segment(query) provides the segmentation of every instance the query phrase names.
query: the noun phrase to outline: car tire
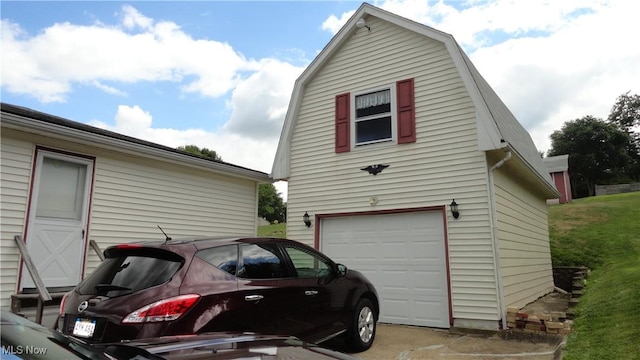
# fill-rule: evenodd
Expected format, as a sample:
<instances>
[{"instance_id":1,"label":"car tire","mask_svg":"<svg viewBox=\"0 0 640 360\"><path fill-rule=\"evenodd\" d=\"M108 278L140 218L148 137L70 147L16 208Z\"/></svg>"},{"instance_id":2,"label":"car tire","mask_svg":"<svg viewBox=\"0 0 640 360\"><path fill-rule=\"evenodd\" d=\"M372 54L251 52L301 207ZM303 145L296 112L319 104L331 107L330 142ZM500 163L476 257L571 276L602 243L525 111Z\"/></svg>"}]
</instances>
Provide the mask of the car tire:
<instances>
[{"instance_id":1,"label":"car tire","mask_svg":"<svg viewBox=\"0 0 640 360\"><path fill-rule=\"evenodd\" d=\"M369 299L363 298L358 303L355 309L349 331L347 333L347 345L354 351L359 352L364 351L370 348L374 340L376 331L376 319L374 307L372 303Z\"/></svg>"}]
</instances>

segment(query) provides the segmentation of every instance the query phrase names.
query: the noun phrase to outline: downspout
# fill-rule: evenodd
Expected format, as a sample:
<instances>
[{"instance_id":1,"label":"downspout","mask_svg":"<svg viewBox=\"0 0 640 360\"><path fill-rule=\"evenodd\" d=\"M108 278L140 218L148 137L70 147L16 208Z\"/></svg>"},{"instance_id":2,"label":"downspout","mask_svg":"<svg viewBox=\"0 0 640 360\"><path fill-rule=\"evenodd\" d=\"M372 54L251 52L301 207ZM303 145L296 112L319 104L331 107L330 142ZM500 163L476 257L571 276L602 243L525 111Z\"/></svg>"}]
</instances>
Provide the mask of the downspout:
<instances>
[{"instance_id":1,"label":"downspout","mask_svg":"<svg viewBox=\"0 0 640 360\"><path fill-rule=\"evenodd\" d=\"M498 228L497 217L496 200L494 180L494 172L511 158L512 154L509 150L505 157L489 169L489 188L490 204L492 221L493 253L496 265L497 298L500 315L501 316L502 330L507 329L506 318L506 306L503 306L504 302L504 292L502 274L500 263Z\"/></svg>"}]
</instances>

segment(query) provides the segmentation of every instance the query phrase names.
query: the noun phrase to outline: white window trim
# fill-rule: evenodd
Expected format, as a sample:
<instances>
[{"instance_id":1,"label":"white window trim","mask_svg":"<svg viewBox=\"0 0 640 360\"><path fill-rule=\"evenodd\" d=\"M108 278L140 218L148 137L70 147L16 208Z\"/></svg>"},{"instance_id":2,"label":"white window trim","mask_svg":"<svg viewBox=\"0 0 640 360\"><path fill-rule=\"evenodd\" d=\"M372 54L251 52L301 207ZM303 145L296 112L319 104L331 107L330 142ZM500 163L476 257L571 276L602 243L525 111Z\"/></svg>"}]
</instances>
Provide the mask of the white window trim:
<instances>
[{"instance_id":1,"label":"white window trim","mask_svg":"<svg viewBox=\"0 0 640 360\"><path fill-rule=\"evenodd\" d=\"M394 82L393 84L371 88L355 92L351 92L350 99L350 138L351 150L359 148L363 148L369 145L385 143L397 143L397 106L396 85ZM361 143L356 143L356 97L361 95L383 90L390 90L391 102L391 106L390 110L391 114L391 138L372 141Z\"/></svg>"}]
</instances>

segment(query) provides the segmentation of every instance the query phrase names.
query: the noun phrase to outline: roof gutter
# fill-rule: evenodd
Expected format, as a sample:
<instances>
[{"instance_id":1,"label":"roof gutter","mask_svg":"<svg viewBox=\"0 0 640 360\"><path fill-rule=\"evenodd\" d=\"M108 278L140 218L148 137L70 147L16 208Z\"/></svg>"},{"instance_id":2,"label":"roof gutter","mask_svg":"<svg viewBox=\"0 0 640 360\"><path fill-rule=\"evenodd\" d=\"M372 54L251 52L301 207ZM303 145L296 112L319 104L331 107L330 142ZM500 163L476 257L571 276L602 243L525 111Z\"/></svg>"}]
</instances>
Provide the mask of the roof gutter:
<instances>
[{"instance_id":1,"label":"roof gutter","mask_svg":"<svg viewBox=\"0 0 640 360\"><path fill-rule=\"evenodd\" d=\"M497 169L504 165L507 161L511 159L512 155L511 151L508 151L505 157L491 167L488 172L489 182L489 190L490 202L489 200L492 222L492 231L493 255L495 260L496 268L495 277L496 275L497 295L498 311L501 319L502 329L507 329L506 318L506 306L504 306L504 287L500 262L499 242L497 217L496 200L495 190L494 173Z\"/></svg>"}]
</instances>

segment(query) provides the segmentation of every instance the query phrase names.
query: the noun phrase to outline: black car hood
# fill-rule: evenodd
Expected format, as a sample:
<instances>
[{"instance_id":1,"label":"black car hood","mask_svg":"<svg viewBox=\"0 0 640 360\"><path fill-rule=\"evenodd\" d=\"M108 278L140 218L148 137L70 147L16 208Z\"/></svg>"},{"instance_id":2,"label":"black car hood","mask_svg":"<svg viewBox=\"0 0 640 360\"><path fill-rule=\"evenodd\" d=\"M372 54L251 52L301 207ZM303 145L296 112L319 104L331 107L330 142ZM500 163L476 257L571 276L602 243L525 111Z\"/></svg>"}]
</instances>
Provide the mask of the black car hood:
<instances>
[{"instance_id":1,"label":"black car hood","mask_svg":"<svg viewBox=\"0 0 640 360\"><path fill-rule=\"evenodd\" d=\"M25 318L3 310L1 314L1 329L2 351L1 357L15 358L10 355L15 355L19 358L38 359L61 359L72 360L77 359L110 360L111 358L99 351L74 338L64 335L57 331L53 331L39 324L33 322Z\"/></svg>"},{"instance_id":2,"label":"black car hood","mask_svg":"<svg viewBox=\"0 0 640 360\"><path fill-rule=\"evenodd\" d=\"M335 359L346 360L356 360L349 355L320 347L316 345L302 341L294 337L284 336L261 335L252 333L217 332L194 335L173 336L127 341L110 345L105 343L105 352L118 357L118 351L126 351L126 347L142 348L149 352L162 358L171 359L178 356L180 359L199 358L205 354L210 354L210 359L220 358L224 359L247 358L251 359L276 358L319 360Z\"/></svg>"}]
</instances>

